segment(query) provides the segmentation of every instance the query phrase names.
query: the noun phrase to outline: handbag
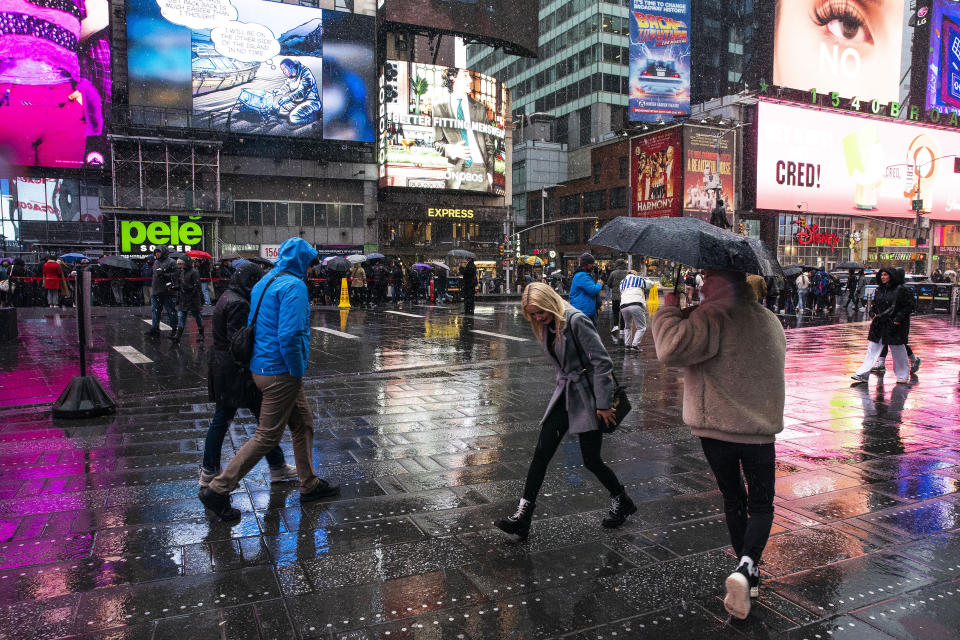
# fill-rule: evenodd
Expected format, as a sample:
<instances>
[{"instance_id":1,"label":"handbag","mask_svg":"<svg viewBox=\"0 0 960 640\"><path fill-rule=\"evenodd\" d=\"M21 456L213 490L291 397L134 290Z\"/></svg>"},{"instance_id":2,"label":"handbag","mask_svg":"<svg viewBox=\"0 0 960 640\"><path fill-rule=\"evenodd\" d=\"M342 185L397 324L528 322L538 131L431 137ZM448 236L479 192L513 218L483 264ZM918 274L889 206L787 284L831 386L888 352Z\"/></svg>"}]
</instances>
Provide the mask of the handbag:
<instances>
[{"instance_id":1,"label":"handbag","mask_svg":"<svg viewBox=\"0 0 960 640\"><path fill-rule=\"evenodd\" d=\"M255 340L255 326L261 304L270 285L280 276L288 272L281 271L270 279L262 292L256 307L252 321L247 326L243 327L232 336L230 340L229 350L236 364L244 369L248 370L253 353Z\"/></svg>"},{"instance_id":2,"label":"handbag","mask_svg":"<svg viewBox=\"0 0 960 640\"><path fill-rule=\"evenodd\" d=\"M7 293L11 291L11 284L9 279L0 280L0 292Z\"/></svg>"},{"instance_id":3,"label":"handbag","mask_svg":"<svg viewBox=\"0 0 960 640\"><path fill-rule=\"evenodd\" d=\"M612 370L611 374L614 384L614 388L612 393L610 406L614 411L614 424L611 426L602 421L598 421L598 425L602 433L608 434L613 433L630 411L632 407L626 392L626 388L620 384ZM574 332L571 330L571 335L580 360L584 366L582 373L591 373L593 370L586 367L587 361L584 356L582 348Z\"/></svg>"}]
</instances>

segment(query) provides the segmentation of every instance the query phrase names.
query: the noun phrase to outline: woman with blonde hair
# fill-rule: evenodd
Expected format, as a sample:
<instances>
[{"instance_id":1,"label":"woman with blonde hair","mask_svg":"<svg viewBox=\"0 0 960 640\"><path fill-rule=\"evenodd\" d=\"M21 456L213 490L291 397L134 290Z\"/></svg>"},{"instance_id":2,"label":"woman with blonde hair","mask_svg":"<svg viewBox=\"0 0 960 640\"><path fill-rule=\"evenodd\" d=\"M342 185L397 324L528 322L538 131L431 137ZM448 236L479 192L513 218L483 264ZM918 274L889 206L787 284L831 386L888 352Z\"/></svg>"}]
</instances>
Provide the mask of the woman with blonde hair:
<instances>
[{"instance_id":1,"label":"woman with blonde hair","mask_svg":"<svg viewBox=\"0 0 960 640\"><path fill-rule=\"evenodd\" d=\"M556 386L541 422L541 430L517 511L511 516L497 520L494 525L517 540L524 540L528 536L536 499L543 482L549 464L566 432L577 434L585 467L592 472L610 493L612 500L609 512L602 522L603 527L612 528L622 525L637 509L613 471L601 459L602 433L601 422L612 425L614 419L611 398L614 387L612 376L612 362L600 339L597 329L589 318L569 305L548 285L534 282L525 287L522 297L522 310L545 353L557 369Z\"/></svg>"}]
</instances>

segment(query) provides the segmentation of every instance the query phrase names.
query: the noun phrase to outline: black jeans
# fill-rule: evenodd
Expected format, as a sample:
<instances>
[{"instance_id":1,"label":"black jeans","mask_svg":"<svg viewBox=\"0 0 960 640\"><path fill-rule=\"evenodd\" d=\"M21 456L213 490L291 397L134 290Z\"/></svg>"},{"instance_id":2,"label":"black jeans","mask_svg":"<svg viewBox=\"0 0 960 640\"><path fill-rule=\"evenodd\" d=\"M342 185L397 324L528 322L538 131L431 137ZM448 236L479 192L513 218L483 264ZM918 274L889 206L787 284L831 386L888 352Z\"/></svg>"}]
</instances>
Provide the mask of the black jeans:
<instances>
[{"instance_id":1,"label":"black jeans","mask_svg":"<svg viewBox=\"0 0 960 640\"><path fill-rule=\"evenodd\" d=\"M708 438L701 438L702 449L717 481L718 487L723 495L726 521L732 545L738 559L745 555L758 564L769 536L774 516L775 474L775 444L739 444ZM743 486L745 477L747 486Z\"/></svg>"},{"instance_id":2,"label":"black jeans","mask_svg":"<svg viewBox=\"0 0 960 640\"><path fill-rule=\"evenodd\" d=\"M531 502L535 502L545 477L547 468L569 427L568 413L565 408L565 397L561 396L556 406L543 424L524 487L523 498ZM612 496L620 494L624 489L613 471L601 459L602 432L598 430L588 432L579 434L580 445L584 466L594 474Z\"/></svg>"},{"instance_id":3,"label":"black jeans","mask_svg":"<svg viewBox=\"0 0 960 640\"><path fill-rule=\"evenodd\" d=\"M617 326L622 330L624 328L623 324L623 320L621 316L620 311L621 299L612 299L611 304L611 308L612 320L611 324L615 324Z\"/></svg>"}]
</instances>

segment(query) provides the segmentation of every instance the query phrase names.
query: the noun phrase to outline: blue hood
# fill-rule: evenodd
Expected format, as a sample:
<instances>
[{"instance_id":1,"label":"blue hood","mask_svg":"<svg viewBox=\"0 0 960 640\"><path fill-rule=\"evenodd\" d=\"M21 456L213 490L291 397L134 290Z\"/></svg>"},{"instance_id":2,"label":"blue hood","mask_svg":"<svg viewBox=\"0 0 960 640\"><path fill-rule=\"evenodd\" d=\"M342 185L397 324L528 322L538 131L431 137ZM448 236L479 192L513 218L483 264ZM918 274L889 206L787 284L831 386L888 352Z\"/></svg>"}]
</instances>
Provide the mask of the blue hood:
<instances>
[{"instance_id":1,"label":"blue hood","mask_svg":"<svg viewBox=\"0 0 960 640\"><path fill-rule=\"evenodd\" d=\"M278 251L278 257L274 264L274 268L281 271L285 271L299 278L305 278L308 266L318 256L318 252L302 238L294 237L283 242Z\"/></svg>"}]
</instances>

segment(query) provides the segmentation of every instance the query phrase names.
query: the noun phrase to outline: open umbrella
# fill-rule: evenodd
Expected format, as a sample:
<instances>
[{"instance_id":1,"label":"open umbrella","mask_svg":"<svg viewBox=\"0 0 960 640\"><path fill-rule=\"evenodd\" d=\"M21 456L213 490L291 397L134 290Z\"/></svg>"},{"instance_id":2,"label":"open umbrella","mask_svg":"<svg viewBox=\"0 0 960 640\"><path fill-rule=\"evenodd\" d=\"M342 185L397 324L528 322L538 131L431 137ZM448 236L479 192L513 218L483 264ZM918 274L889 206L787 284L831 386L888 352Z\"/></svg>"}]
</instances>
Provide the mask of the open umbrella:
<instances>
[{"instance_id":1,"label":"open umbrella","mask_svg":"<svg viewBox=\"0 0 960 640\"><path fill-rule=\"evenodd\" d=\"M415 263L412 267L419 270L428 269L432 269L431 265L423 263Z\"/></svg>"},{"instance_id":2,"label":"open umbrella","mask_svg":"<svg viewBox=\"0 0 960 640\"><path fill-rule=\"evenodd\" d=\"M460 249L454 249L449 251L447 255L453 257L469 259L476 259L476 254L472 253L472 252Z\"/></svg>"},{"instance_id":3,"label":"open umbrella","mask_svg":"<svg viewBox=\"0 0 960 640\"><path fill-rule=\"evenodd\" d=\"M167 256L170 258L175 260L182 259L186 259L191 257L187 255L187 254L179 252L172 252Z\"/></svg>"},{"instance_id":4,"label":"open umbrella","mask_svg":"<svg viewBox=\"0 0 960 640\"><path fill-rule=\"evenodd\" d=\"M101 265L122 269L134 271L139 271L139 269L135 263L130 259L119 256L103 256L99 261Z\"/></svg>"},{"instance_id":5,"label":"open umbrella","mask_svg":"<svg viewBox=\"0 0 960 640\"><path fill-rule=\"evenodd\" d=\"M349 271L351 267L350 262L342 256L333 256L324 260L323 262L329 271L336 273L345 273Z\"/></svg>"},{"instance_id":6,"label":"open umbrella","mask_svg":"<svg viewBox=\"0 0 960 640\"><path fill-rule=\"evenodd\" d=\"M592 245L604 246L630 253L669 260L695 268L739 271L763 275L782 276L782 270L775 257L771 255L758 239L726 231L694 217L633 218L627 217L616 217L608 223L587 242Z\"/></svg>"},{"instance_id":7,"label":"open umbrella","mask_svg":"<svg viewBox=\"0 0 960 640\"><path fill-rule=\"evenodd\" d=\"M858 262L854 261L848 261L836 265L836 269L852 269L857 270L862 269L866 269L866 266Z\"/></svg>"},{"instance_id":8,"label":"open umbrella","mask_svg":"<svg viewBox=\"0 0 960 640\"><path fill-rule=\"evenodd\" d=\"M250 262L248 259L244 258L237 258L233 260L232 260L231 264L232 268L237 269L241 265L245 263Z\"/></svg>"},{"instance_id":9,"label":"open umbrella","mask_svg":"<svg viewBox=\"0 0 960 640\"><path fill-rule=\"evenodd\" d=\"M787 265L782 267L782 270L785 277L792 277L800 275L804 269L803 265L795 264L793 265Z\"/></svg>"},{"instance_id":10,"label":"open umbrella","mask_svg":"<svg viewBox=\"0 0 960 640\"><path fill-rule=\"evenodd\" d=\"M232 261L241 259L241 255L234 253L229 253L221 256L218 260L225 261Z\"/></svg>"},{"instance_id":11,"label":"open umbrella","mask_svg":"<svg viewBox=\"0 0 960 640\"><path fill-rule=\"evenodd\" d=\"M68 253L60 256L60 258L66 262L79 262L80 260L87 259L87 256L79 253Z\"/></svg>"},{"instance_id":12,"label":"open umbrella","mask_svg":"<svg viewBox=\"0 0 960 640\"><path fill-rule=\"evenodd\" d=\"M384 259L386 255L379 253L374 252L372 253L368 253L365 257L369 260L373 260Z\"/></svg>"},{"instance_id":13,"label":"open umbrella","mask_svg":"<svg viewBox=\"0 0 960 640\"><path fill-rule=\"evenodd\" d=\"M429 264L431 265L449 271L450 267L446 264L442 262L437 261L433 261Z\"/></svg>"},{"instance_id":14,"label":"open umbrella","mask_svg":"<svg viewBox=\"0 0 960 640\"><path fill-rule=\"evenodd\" d=\"M536 267L543 266L546 264L544 260L537 256L531 256L521 256L517 261L523 264Z\"/></svg>"},{"instance_id":15,"label":"open umbrella","mask_svg":"<svg viewBox=\"0 0 960 640\"><path fill-rule=\"evenodd\" d=\"M249 261L258 265L266 269L271 269L274 267L274 263L268 259L258 256L249 258Z\"/></svg>"},{"instance_id":16,"label":"open umbrella","mask_svg":"<svg viewBox=\"0 0 960 640\"><path fill-rule=\"evenodd\" d=\"M192 250L185 253L192 258L202 258L207 259L212 258L210 254L204 251L198 250Z\"/></svg>"},{"instance_id":17,"label":"open umbrella","mask_svg":"<svg viewBox=\"0 0 960 640\"><path fill-rule=\"evenodd\" d=\"M346 256L346 260L352 264L355 264L365 262L368 258L364 255L357 254L353 255Z\"/></svg>"},{"instance_id":18,"label":"open umbrella","mask_svg":"<svg viewBox=\"0 0 960 640\"><path fill-rule=\"evenodd\" d=\"M550 273L551 278L552 277L558 277L563 275L563 271L558 269Z\"/></svg>"}]
</instances>

